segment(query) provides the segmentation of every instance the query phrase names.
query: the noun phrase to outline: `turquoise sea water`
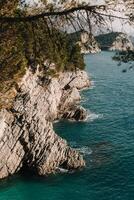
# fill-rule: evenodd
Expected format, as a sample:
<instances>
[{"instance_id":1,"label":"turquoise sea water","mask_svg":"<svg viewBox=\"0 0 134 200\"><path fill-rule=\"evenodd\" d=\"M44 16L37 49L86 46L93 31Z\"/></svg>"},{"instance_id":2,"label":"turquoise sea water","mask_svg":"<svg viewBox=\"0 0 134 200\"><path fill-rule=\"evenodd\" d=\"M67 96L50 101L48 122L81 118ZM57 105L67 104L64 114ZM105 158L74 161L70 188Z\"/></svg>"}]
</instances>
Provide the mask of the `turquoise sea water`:
<instances>
[{"instance_id":1,"label":"turquoise sea water","mask_svg":"<svg viewBox=\"0 0 134 200\"><path fill-rule=\"evenodd\" d=\"M111 58L112 53L106 52L102 52L101 54L89 55L85 57L87 71L94 82L92 89L82 91L82 100L81 104L89 110L89 118L84 122L61 122L54 124L55 129L60 135L68 140L71 146L78 148L84 155L87 162L87 167L83 170L75 173L55 175L49 177L41 178L34 176L26 175L24 176L18 175L3 181L0 181L0 200L134 200L134 71L129 70L126 74L121 72L126 66L123 65L119 67Z\"/></svg>"}]
</instances>

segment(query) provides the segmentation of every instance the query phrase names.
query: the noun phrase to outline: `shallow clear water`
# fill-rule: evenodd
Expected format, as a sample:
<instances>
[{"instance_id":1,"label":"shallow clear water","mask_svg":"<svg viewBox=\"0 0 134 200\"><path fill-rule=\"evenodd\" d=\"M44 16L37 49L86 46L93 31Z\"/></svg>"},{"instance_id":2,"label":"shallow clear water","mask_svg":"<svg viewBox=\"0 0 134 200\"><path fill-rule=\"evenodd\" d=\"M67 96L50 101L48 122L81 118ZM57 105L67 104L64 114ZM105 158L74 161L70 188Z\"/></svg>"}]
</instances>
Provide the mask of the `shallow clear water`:
<instances>
[{"instance_id":1,"label":"shallow clear water","mask_svg":"<svg viewBox=\"0 0 134 200\"><path fill-rule=\"evenodd\" d=\"M27 175L23 176L18 175L6 180L0 182L0 200L79 200L133 200L134 198L134 71L129 70L126 74L121 72L126 66L123 65L119 67L111 58L112 53L108 52L103 52L100 54L86 56L85 59L87 66L87 70L89 73L91 78L94 82L93 88L82 92L82 100L81 104L89 110L89 118L84 122L61 122L54 124L55 129L60 135L68 140L71 146L78 148L84 155L87 162L87 167L82 171L70 174L55 175L45 178L32 177Z\"/></svg>"}]
</instances>

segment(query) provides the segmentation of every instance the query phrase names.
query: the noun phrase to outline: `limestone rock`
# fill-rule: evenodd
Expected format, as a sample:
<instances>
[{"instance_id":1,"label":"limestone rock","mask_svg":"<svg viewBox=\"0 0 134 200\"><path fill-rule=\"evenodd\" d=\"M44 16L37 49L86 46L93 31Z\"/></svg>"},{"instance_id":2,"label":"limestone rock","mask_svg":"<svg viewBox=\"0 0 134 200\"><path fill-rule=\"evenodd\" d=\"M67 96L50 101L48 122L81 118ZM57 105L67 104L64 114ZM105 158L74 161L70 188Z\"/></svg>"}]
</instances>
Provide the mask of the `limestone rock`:
<instances>
[{"instance_id":1,"label":"limestone rock","mask_svg":"<svg viewBox=\"0 0 134 200\"><path fill-rule=\"evenodd\" d=\"M81 40L78 42L80 47L81 47L81 52L82 54L97 53L101 52L101 50L98 43L97 42L92 34L87 33L89 32L83 31L81 34Z\"/></svg>"},{"instance_id":2,"label":"limestone rock","mask_svg":"<svg viewBox=\"0 0 134 200\"><path fill-rule=\"evenodd\" d=\"M82 121L86 119L87 115L87 111L82 107L75 106L66 111L64 113L62 116L63 119L69 119L78 121Z\"/></svg>"},{"instance_id":3,"label":"limestone rock","mask_svg":"<svg viewBox=\"0 0 134 200\"><path fill-rule=\"evenodd\" d=\"M68 36L70 41L74 43L72 44L78 44L80 46L81 52L82 54L97 53L101 52L101 50L98 43L95 38L92 34L84 30L79 30L81 31L74 32L69 34Z\"/></svg>"},{"instance_id":4,"label":"limestone rock","mask_svg":"<svg viewBox=\"0 0 134 200\"><path fill-rule=\"evenodd\" d=\"M13 107L9 110L3 109L0 113L0 178L3 178L18 172L22 167L27 167L40 175L44 175L56 172L58 168L62 167L68 170L72 169L76 169L85 166L85 162L82 156L74 149L68 146L67 142L56 134L53 129L53 120L62 118L65 112L68 112L80 99L80 97L78 89L89 87L90 83L87 75L84 71L61 73L58 78L53 78L47 83L40 84L40 75L38 69L35 74L28 70L26 74L19 85L20 89L15 99ZM85 114L83 109L78 107L73 110L72 109L70 117L79 120L83 119ZM68 89L65 88L68 84Z\"/></svg>"}]
</instances>

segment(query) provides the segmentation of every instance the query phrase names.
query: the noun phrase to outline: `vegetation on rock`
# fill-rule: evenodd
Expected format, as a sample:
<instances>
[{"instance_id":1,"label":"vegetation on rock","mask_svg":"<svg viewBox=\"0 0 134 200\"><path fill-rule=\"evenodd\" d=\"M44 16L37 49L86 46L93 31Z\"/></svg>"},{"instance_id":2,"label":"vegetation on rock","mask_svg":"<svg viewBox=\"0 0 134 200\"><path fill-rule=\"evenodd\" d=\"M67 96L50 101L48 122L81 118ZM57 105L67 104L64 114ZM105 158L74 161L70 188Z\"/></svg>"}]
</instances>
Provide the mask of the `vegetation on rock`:
<instances>
[{"instance_id":1,"label":"vegetation on rock","mask_svg":"<svg viewBox=\"0 0 134 200\"><path fill-rule=\"evenodd\" d=\"M0 22L0 71L1 69L0 78L0 107L2 107L3 103L7 99L9 90L11 91L16 86L17 88L17 83L25 73L27 67L31 66L34 70L38 64L42 67L44 67L44 60L49 59L53 63L55 63L55 70L49 70L46 74L51 75L59 71L72 70L76 70L76 68L84 69L84 62L83 57L80 52L80 48L76 45L72 45L68 38L67 33L61 31L52 26L51 25L52 21L45 18L39 18L38 20L32 21L10 23ZM7 16L22 17L26 16L26 12L22 9L18 9L19 1L15 0L11 2L7 1L1 1L0 5L1 7L0 16ZM10 102L6 102L7 108L9 103Z\"/></svg>"},{"instance_id":2,"label":"vegetation on rock","mask_svg":"<svg viewBox=\"0 0 134 200\"><path fill-rule=\"evenodd\" d=\"M117 50L124 49L124 50L130 47L132 50L133 46L132 43L130 39L127 35L128 34L126 34L119 32L112 32L110 33L102 34L95 37L97 41L100 45L101 49L108 50L113 50L113 49Z\"/></svg>"},{"instance_id":3,"label":"vegetation on rock","mask_svg":"<svg viewBox=\"0 0 134 200\"><path fill-rule=\"evenodd\" d=\"M83 19L89 27L90 31L92 31L92 26L91 19L97 24L97 25L104 22L104 17L108 15L102 11L106 11L106 7L110 5L108 0L106 5L100 5L96 6L85 3L77 3L77 1L70 1L70 4L66 1L58 0L60 8L53 7L58 4L49 4L47 0L40 0L43 4L42 9L30 8L30 9L26 7L25 0L1 0L0 3L0 71L1 69L0 78L0 93L2 101L4 102L3 95L8 94L9 90L14 88L14 85L17 89L17 84L18 82L24 74L27 67L31 66L34 71L38 63L44 69L44 61L47 59L52 60L50 61L56 65L54 70L47 71L47 74L50 75L54 74L59 71L70 70L76 70L76 68L84 69L84 63L83 58L80 52L80 47L69 40L67 33L63 31L65 26L79 27L79 29L83 27ZM125 6L133 8L129 0L125 3L129 3ZM129 19L133 20L133 13L130 13ZM113 0L110 4L114 5L116 1Z\"/></svg>"}]
</instances>

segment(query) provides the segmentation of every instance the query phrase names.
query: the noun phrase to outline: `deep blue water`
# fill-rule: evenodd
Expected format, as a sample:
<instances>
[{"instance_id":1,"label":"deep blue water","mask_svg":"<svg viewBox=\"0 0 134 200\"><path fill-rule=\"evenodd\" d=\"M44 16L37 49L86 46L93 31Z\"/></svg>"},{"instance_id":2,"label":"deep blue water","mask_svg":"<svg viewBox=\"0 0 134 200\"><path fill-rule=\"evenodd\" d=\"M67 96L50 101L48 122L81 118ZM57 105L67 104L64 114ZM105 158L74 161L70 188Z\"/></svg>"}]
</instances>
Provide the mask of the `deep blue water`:
<instances>
[{"instance_id":1,"label":"deep blue water","mask_svg":"<svg viewBox=\"0 0 134 200\"><path fill-rule=\"evenodd\" d=\"M134 71L129 70L127 73L122 73L122 69L129 66L123 65L119 67L116 62L112 61L111 57L113 54L109 52L103 52L95 55L89 55L85 57L87 72L88 70L89 75L94 82L93 88L82 92L82 100L81 104L89 110L89 119L84 122L61 122L54 124L55 129L60 135L68 140L71 146L78 148L84 155L87 162L87 167L83 170L75 173L55 175L45 178L40 178L32 176L22 176L18 175L0 182L0 200L120 200L134 200Z\"/></svg>"}]
</instances>

